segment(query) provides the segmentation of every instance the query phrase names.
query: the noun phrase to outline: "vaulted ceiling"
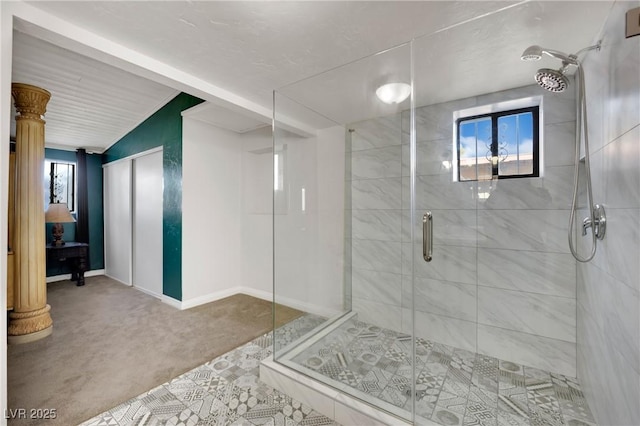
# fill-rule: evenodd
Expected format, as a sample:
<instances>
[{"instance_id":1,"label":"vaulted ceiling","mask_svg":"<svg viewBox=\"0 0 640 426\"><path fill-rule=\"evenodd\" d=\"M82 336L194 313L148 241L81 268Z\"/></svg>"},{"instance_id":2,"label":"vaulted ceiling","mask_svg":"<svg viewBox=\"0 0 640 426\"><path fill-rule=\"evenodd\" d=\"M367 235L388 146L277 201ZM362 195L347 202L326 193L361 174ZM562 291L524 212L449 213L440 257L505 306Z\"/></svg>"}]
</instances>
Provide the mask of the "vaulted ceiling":
<instances>
[{"instance_id":1,"label":"vaulted ceiling","mask_svg":"<svg viewBox=\"0 0 640 426\"><path fill-rule=\"evenodd\" d=\"M535 1L513 2L504 1L348 2L312 2L106 1L35 2L30 5L230 92L259 106L271 109L272 90L425 35L432 36L417 40L414 52L426 59L416 62L415 75L423 77L422 102L441 100L479 91L489 92L530 83L534 65L521 65L519 53L530 44L538 44L571 53L593 42L611 6L612 1ZM90 59L26 34L15 32L13 80L35 84L53 92L47 115L47 143L53 145L82 146L99 151L106 148L184 87L164 86L95 59ZM362 105L347 102L360 76L335 74L330 91L320 83L296 92L295 85L286 88L291 96L306 97L323 108L335 103L337 120L346 121L366 116ZM264 125L268 119L251 119L238 108L226 108L212 103L210 111L199 111L202 120L240 132ZM375 80L370 66L362 77ZM378 64L376 69L381 73L387 66Z\"/></svg>"}]
</instances>

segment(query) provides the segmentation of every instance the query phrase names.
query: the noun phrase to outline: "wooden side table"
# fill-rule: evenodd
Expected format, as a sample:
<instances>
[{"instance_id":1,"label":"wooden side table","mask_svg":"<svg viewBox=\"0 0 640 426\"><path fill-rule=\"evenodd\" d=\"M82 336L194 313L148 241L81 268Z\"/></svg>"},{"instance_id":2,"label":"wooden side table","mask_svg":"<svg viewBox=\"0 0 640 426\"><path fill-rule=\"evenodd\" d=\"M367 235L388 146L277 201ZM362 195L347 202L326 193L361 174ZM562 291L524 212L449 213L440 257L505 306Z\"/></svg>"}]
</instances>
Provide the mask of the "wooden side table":
<instances>
[{"instance_id":1,"label":"wooden side table","mask_svg":"<svg viewBox=\"0 0 640 426\"><path fill-rule=\"evenodd\" d=\"M72 270L71 281L77 281L76 286L82 286L85 284L84 279L84 273L86 270L86 262L88 250L88 243L70 242L66 242L66 244L61 246L53 246L49 244L46 245L47 260L64 261L70 260L69 264Z\"/></svg>"}]
</instances>

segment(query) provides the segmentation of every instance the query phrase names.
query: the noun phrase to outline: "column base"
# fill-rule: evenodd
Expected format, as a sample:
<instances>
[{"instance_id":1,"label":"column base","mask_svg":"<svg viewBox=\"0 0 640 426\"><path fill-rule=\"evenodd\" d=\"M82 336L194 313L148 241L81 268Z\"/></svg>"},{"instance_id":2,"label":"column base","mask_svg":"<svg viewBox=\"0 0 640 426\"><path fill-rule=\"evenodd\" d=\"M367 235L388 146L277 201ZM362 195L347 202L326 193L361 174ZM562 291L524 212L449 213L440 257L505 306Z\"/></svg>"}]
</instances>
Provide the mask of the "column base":
<instances>
[{"instance_id":1,"label":"column base","mask_svg":"<svg viewBox=\"0 0 640 426\"><path fill-rule=\"evenodd\" d=\"M46 337L52 334L53 327L52 325L45 329L36 332L23 335L13 336L7 336L7 343L10 345L22 344L36 341Z\"/></svg>"},{"instance_id":2,"label":"column base","mask_svg":"<svg viewBox=\"0 0 640 426\"><path fill-rule=\"evenodd\" d=\"M7 332L9 344L20 343L28 343L46 337L52 333L52 320L50 314L50 305L46 305L45 307L34 311L26 312L11 312L9 315L9 323Z\"/></svg>"}]
</instances>

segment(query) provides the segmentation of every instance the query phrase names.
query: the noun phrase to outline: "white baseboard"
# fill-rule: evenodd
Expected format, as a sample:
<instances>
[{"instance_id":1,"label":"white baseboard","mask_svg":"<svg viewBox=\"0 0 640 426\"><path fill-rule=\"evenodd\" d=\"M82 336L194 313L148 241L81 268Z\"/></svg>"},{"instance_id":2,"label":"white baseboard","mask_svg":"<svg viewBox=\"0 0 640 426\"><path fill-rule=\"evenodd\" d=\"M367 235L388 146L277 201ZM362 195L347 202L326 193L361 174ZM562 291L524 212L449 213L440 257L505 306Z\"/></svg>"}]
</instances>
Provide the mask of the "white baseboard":
<instances>
[{"instance_id":1,"label":"white baseboard","mask_svg":"<svg viewBox=\"0 0 640 426\"><path fill-rule=\"evenodd\" d=\"M279 296L277 298L277 303L281 304L309 313L317 315L322 317L329 318L342 314L343 312L335 309L331 309L326 307L320 307L311 303L307 302L303 302L295 299Z\"/></svg>"},{"instance_id":2,"label":"white baseboard","mask_svg":"<svg viewBox=\"0 0 640 426\"><path fill-rule=\"evenodd\" d=\"M180 301L169 296L163 295L161 300L166 303L178 309L184 310L222 299L231 296L238 294L244 294L272 302L273 300L273 293L248 287L237 286L231 288L186 300ZM336 310L333 310L316 306L310 303L300 301L295 299L283 297L278 297L277 303L306 312L329 318L342 313Z\"/></svg>"},{"instance_id":3,"label":"white baseboard","mask_svg":"<svg viewBox=\"0 0 640 426\"><path fill-rule=\"evenodd\" d=\"M314 305L310 303L291 298L281 296L277 296L277 303L309 313L329 318L330 318L342 313L340 311ZM273 301L273 293L248 287L240 287L240 293L245 294L269 301Z\"/></svg>"},{"instance_id":4,"label":"white baseboard","mask_svg":"<svg viewBox=\"0 0 640 426\"><path fill-rule=\"evenodd\" d=\"M208 303L222 299L236 294L241 293L240 287L234 287L211 293L186 300L181 301L181 309L188 309Z\"/></svg>"},{"instance_id":5,"label":"white baseboard","mask_svg":"<svg viewBox=\"0 0 640 426\"><path fill-rule=\"evenodd\" d=\"M246 294L247 295L272 302L273 300L273 296L272 292L269 292L248 287L245 287L241 286L237 288L239 289L238 293Z\"/></svg>"},{"instance_id":6,"label":"white baseboard","mask_svg":"<svg viewBox=\"0 0 640 426\"><path fill-rule=\"evenodd\" d=\"M46 277L46 283L58 282L59 281L70 280L71 278L71 274L63 274L61 275ZM94 270L86 271L84 274L85 277L89 277L96 276L105 275L105 270L103 269L97 269L99 270Z\"/></svg>"},{"instance_id":7,"label":"white baseboard","mask_svg":"<svg viewBox=\"0 0 640 426\"><path fill-rule=\"evenodd\" d=\"M167 304L177 309L182 310L182 302L169 296L165 295L163 295L161 299L162 302Z\"/></svg>"},{"instance_id":8,"label":"white baseboard","mask_svg":"<svg viewBox=\"0 0 640 426\"><path fill-rule=\"evenodd\" d=\"M272 302L274 293L249 287L238 286L186 300L181 301L166 295L159 295L134 286L133 288L160 299L164 302L177 309L184 310L222 299L231 296L238 294L244 294ZM325 317L330 318L341 313L338 311L316 306L310 303L297 300L296 299L278 296L277 303L306 312ZM85 271L85 277L104 275L122 284L132 288L131 284L126 283L106 274L104 269ZM72 274L64 274L45 278L47 283L49 283L66 280L70 280Z\"/></svg>"},{"instance_id":9,"label":"white baseboard","mask_svg":"<svg viewBox=\"0 0 640 426\"><path fill-rule=\"evenodd\" d=\"M106 276L115 281L119 283L120 284L124 285L128 287L132 287L132 285L121 280L110 275L105 273L105 277Z\"/></svg>"},{"instance_id":10,"label":"white baseboard","mask_svg":"<svg viewBox=\"0 0 640 426\"><path fill-rule=\"evenodd\" d=\"M139 291L148 295L156 298L162 300L164 296L165 295L158 294L156 293L140 287L132 286L131 287Z\"/></svg>"}]
</instances>

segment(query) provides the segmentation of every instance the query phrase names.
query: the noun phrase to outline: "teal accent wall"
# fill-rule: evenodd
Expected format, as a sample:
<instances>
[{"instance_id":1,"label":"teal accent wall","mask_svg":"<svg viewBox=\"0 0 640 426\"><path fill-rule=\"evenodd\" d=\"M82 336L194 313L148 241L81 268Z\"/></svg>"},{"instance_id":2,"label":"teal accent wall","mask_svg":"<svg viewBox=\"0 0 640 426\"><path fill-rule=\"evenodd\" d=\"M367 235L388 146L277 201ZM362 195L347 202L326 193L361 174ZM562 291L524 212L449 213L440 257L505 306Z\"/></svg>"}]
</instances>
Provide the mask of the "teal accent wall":
<instances>
[{"instance_id":1,"label":"teal accent wall","mask_svg":"<svg viewBox=\"0 0 640 426\"><path fill-rule=\"evenodd\" d=\"M159 146L163 146L163 294L182 301L182 265L181 261L182 257L182 121L181 112L204 101L182 92L102 154L104 164L133 155Z\"/></svg>"},{"instance_id":2,"label":"teal accent wall","mask_svg":"<svg viewBox=\"0 0 640 426\"><path fill-rule=\"evenodd\" d=\"M89 218L89 252L90 270L104 269L104 233L103 210L103 187L102 154L87 154L87 175ZM76 162L76 151L70 151L45 148L45 159L69 162ZM47 262L46 276L55 276L70 273L70 269L65 262ZM68 223L64 225L64 240L69 241L75 241L76 223ZM52 224L45 224L45 235L47 243L51 242Z\"/></svg>"},{"instance_id":3,"label":"teal accent wall","mask_svg":"<svg viewBox=\"0 0 640 426\"><path fill-rule=\"evenodd\" d=\"M104 220L103 197L103 185L102 154L87 154L88 203L89 237L90 247L89 251L90 265L90 270L104 269Z\"/></svg>"}]
</instances>

